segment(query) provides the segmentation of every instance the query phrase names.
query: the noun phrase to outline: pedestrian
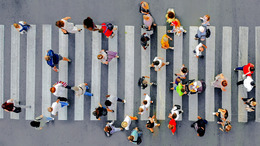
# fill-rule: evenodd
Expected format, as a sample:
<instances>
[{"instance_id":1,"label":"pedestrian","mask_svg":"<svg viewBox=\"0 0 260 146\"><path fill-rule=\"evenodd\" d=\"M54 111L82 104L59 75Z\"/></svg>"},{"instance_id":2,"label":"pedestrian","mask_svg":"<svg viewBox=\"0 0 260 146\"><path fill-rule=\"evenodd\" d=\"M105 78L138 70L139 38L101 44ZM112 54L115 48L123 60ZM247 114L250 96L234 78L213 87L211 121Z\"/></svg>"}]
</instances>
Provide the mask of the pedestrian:
<instances>
[{"instance_id":1,"label":"pedestrian","mask_svg":"<svg viewBox=\"0 0 260 146\"><path fill-rule=\"evenodd\" d=\"M209 15L205 15L202 17L200 17L200 19L202 22L202 24L201 25L205 27L210 26L209 20L210 22L210 16Z\"/></svg>"},{"instance_id":2,"label":"pedestrian","mask_svg":"<svg viewBox=\"0 0 260 146\"><path fill-rule=\"evenodd\" d=\"M169 30L166 32L171 33L175 33L175 35L180 36L182 32L185 33L188 31L184 30L183 25L182 27L180 22L176 17L174 21L171 21L173 22L169 25L174 27L171 29L173 30Z\"/></svg>"},{"instance_id":3,"label":"pedestrian","mask_svg":"<svg viewBox=\"0 0 260 146\"><path fill-rule=\"evenodd\" d=\"M148 111L149 108L151 103L153 103L153 101L151 101L151 97L147 94L145 92L144 96L145 94L145 97L142 103L142 104L144 104L139 107L139 110L138 114L143 114L143 112Z\"/></svg>"},{"instance_id":4,"label":"pedestrian","mask_svg":"<svg viewBox=\"0 0 260 146\"><path fill-rule=\"evenodd\" d=\"M48 65L52 67L52 69L56 72L58 72L58 68L57 67L59 63L59 61L63 60L64 61L71 62L71 60L69 58L65 57L63 57L59 54L55 54L53 50L47 50L47 55L44 56L44 58L47 62Z\"/></svg>"},{"instance_id":5,"label":"pedestrian","mask_svg":"<svg viewBox=\"0 0 260 146\"><path fill-rule=\"evenodd\" d=\"M173 135L174 135L174 134L176 130L176 123L175 119L171 119L168 125L168 127L171 131Z\"/></svg>"},{"instance_id":6,"label":"pedestrian","mask_svg":"<svg viewBox=\"0 0 260 146\"><path fill-rule=\"evenodd\" d=\"M194 39L197 40L204 41L206 38L206 28L202 26L200 26L197 32L197 34L196 34Z\"/></svg>"},{"instance_id":7,"label":"pedestrian","mask_svg":"<svg viewBox=\"0 0 260 146\"><path fill-rule=\"evenodd\" d=\"M61 108L66 107L64 106L69 106L69 103L68 102L60 101L60 99L58 99L54 102L53 102L51 107L47 107L49 108L47 109L50 113L51 111L51 114L56 116L57 114L57 112L59 112Z\"/></svg>"},{"instance_id":8,"label":"pedestrian","mask_svg":"<svg viewBox=\"0 0 260 146\"><path fill-rule=\"evenodd\" d=\"M36 116L35 120L31 121L30 124L32 127L35 127L35 129L40 130L45 126L45 124L49 122L54 120L54 118L50 117L48 117L41 115L37 117Z\"/></svg>"},{"instance_id":9,"label":"pedestrian","mask_svg":"<svg viewBox=\"0 0 260 146\"><path fill-rule=\"evenodd\" d=\"M166 49L174 49L174 47L170 47L169 42L169 38L171 40L173 39L166 34L165 33L162 37L161 42L161 48Z\"/></svg>"},{"instance_id":10,"label":"pedestrian","mask_svg":"<svg viewBox=\"0 0 260 146\"><path fill-rule=\"evenodd\" d=\"M28 24L26 23L28 22L22 21L17 22L19 23L14 23L13 25L16 29L19 33L20 31L20 34L24 34L28 32L27 31L30 29L30 25Z\"/></svg>"},{"instance_id":11,"label":"pedestrian","mask_svg":"<svg viewBox=\"0 0 260 146\"><path fill-rule=\"evenodd\" d=\"M116 52L105 50L104 49L99 52L101 53L97 55L97 58L104 64L108 65L109 62L114 58L119 58L119 55L118 57L117 52Z\"/></svg>"},{"instance_id":12,"label":"pedestrian","mask_svg":"<svg viewBox=\"0 0 260 146\"><path fill-rule=\"evenodd\" d=\"M104 129L104 131L107 137L109 137L115 133L119 131L122 131L124 129L122 128L116 128L114 125L113 127L114 121L113 121L109 123L108 121Z\"/></svg>"},{"instance_id":13,"label":"pedestrian","mask_svg":"<svg viewBox=\"0 0 260 146\"><path fill-rule=\"evenodd\" d=\"M196 58L200 58L198 57L203 58L204 56L202 53L204 50L205 47L207 50L207 46L201 43L199 43L193 51L194 55L195 53ZM204 48L203 49L203 47L204 47Z\"/></svg>"},{"instance_id":14,"label":"pedestrian","mask_svg":"<svg viewBox=\"0 0 260 146\"><path fill-rule=\"evenodd\" d=\"M59 81L57 82L54 84L53 83L53 87L50 88L50 92L54 94L53 95L57 96L58 97L66 97L67 95L66 89L70 89L72 90L70 85L69 87L67 83L62 81Z\"/></svg>"},{"instance_id":15,"label":"pedestrian","mask_svg":"<svg viewBox=\"0 0 260 146\"><path fill-rule=\"evenodd\" d=\"M171 90L175 90L175 88L179 85L177 84L181 83L181 78L178 76L175 80L175 82L171 82L169 83L174 84L172 88L169 89Z\"/></svg>"},{"instance_id":16,"label":"pedestrian","mask_svg":"<svg viewBox=\"0 0 260 146\"><path fill-rule=\"evenodd\" d=\"M99 28L99 33L104 33L104 34L107 38L111 37L109 38L113 38L115 35L114 31L118 29L116 28L115 28L113 24L109 23L102 23L101 26L100 30Z\"/></svg>"},{"instance_id":17,"label":"pedestrian","mask_svg":"<svg viewBox=\"0 0 260 146\"><path fill-rule=\"evenodd\" d=\"M130 136L128 136L128 139L131 143L139 145L140 143L141 145L142 140L142 138L141 140L142 132L137 128L139 127L137 127L133 129Z\"/></svg>"},{"instance_id":18,"label":"pedestrian","mask_svg":"<svg viewBox=\"0 0 260 146\"><path fill-rule=\"evenodd\" d=\"M193 127L197 133L197 136L201 136L200 137L204 136L205 132L206 124L208 123L207 120L203 119L199 116L197 118L199 119L190 126Z\"/></svg>"},{"instance_id":19,"label":"pedestrian","mask_svg":"<svg viewBox=\"0 0 260 146\"><path fill-rule=\"evenodd\" d=\"M255 99L256 98L251 97L253 98L241 98L244 102L244 103L246 106L246 110L249 112L255 111L255 110L257 103Z\"/></svg>"},{"instance_id":20,"label":"pedestrian","mask_svg":"<svg viewBox=\"0 0 260 146\"><path fill-rule=\"evenodd\" d=\"M75 95L79 97L80 96L84 94L85 95L89 96L93 96L93 94L85 90L89 90L88 84L86 83L81 83L80 85L72 87L71 89L75 91Z\"/></svg>"},{"instance_id":21,"label":"pedestrian","mask_svg":"<svg viewBox=\"0 0 260 146\"><path fill-rule=\"evenodd\" d=\"M175 19L175 12L173 8L169 8L167 11L167 13L165 17L166 17L166 22L170 23L171 24Z\"/></svg>"},{"instance_id":22,"label":"pedestrian","mask_svg":"<svg viewBox=\"0 0 260 146\"><path fill-rule=\"evenodd\" d=\"M160 71L163 66L168 65L169 65L169 62L163 62L164 59L160 57L155 57L151 65L150 66L150 67L154 67L155 72L156 71Z\"/></svg>"},{"instance_id":23,"label":"pedestrian","mask_svg":"<svg viewBox=\"0 0 260 146\"><path fill-rule=\"evenodd\" d=\"M141 27L149 31L151 30L152 26L155 27L156 25L153 18L150 14L145 14L147 15L143 15L143 21L144 25Z\"/></svg>"},{"instance_id":24,"label":"pedestrian","mask_svg":"<svg viewBox=\"0 0 260 146\"><path fill-rule=\"evenodd\" d=\"M155 115L151 116L153 117L149 117L149 119L146 124L146 128L148 129L153 133L154 133L154 129L152 128L157 127L159 127L161 125L156 122L155 121Z\"/></svg>"},{"instance_id":25,"label":"pedestrian","mask_svg":"<svg viewBox=\"0 0 260 146\"><path fill-rule=\"evenodd\" d=\"M84 28L88 29L90 31L95 31L99 30L93 21L90 17L86 17L88 18L84 19L83 24Z\"/></svg>"},{"instance_id":26,"label":"pedestrian","mask_svg":"<svg viewBox=\"0 0 260 146\"><path fill-rule=\"evenodd\" d=\"M143 33L141 36L141 46L142 46L145 51L149 45L147 42L150 40L149 35L147 33Z\"/></svg>"},{"instance_id":27,"label":"pedestrian","mask_svg":"<svg viewBox=\"0 0 260 146\"><path fill-rule=\"evenodd\" d=\"M136 117L126 115L125 119L124 120L121 124L121 127L125 128L125 130L129 130L129 128L131 124L131 120L138 120L138 118Z\"/></svg>"},{"instance_id":28,"label":"pedestrian","mask_svg":"<svg viewBox=\"0 0 260 146\"><path fill-rule=\"evenodd\" d=\"M222 122L227 120L228 116L228 112L227 109L223 109L219 108L217 112L213 112L213 116L214 115L218 118L218 122Z\"/></svg>"},{"instance_id":29,"label":"pedestrian","mask_svg":"<svg viewBox=\"0 0 260 146\"><path fill-rule=\"evenodd\" d=\"M174 88L180 97L181 96L182 96L188 93L187 91L188 89L186 88L189 88L185 86L187 85L180 83L178 83L178 86L174 87Z\"/></svg>"},{"instance_id":30,"label":"pedestrian","mask_svg":"<svg viewBox=\"0 0 260 146\"><path fill-rule=\"evenodd\" d=\"M222 73L220 74L215 77L215 81L212 82L211 85L216 88L221 88L222 91L226 91L225 87L229 84L228 83L226 79Z\"/></svg>"},{"instance_id":31,"label":"pedestrian","mask_svg":"<svg viewBox=\"0 0 260 146\"><path fill-rule=\"evenodd\" d=\"M255 69L254 64L250 63L248 63L248 64L241 67L238 67L233 70L235 71L242 70L244 74L243 77L250 76L254 73Z\"/></svg>"},{"instance_id":32,"label":"pedestrian","mask_svg":"<svg viewBox=\"0 0 260 146\"><path fill-rule=\"evenodd\" d=\"M112 110L110 111L114 112L114 108L113 110L111 105L114 103L114 104L118 101L119 102L126 103L126 101L114 96L108 95L106 95L106 99L107 98L105 102L105 103L107 110Z\"/></svg>"},{"instance_id":33,"label":"pedestrian","mask_svg":"<svg viewBox=\"0 0 260 146\"><path fill-rule=\"evenodd\" d=\"M22 108L31 108L31 106L21 105L20 106L20 101L18 102L14 99L9 99L4 103L2 104L2 108L7 112L9 112L20 113Z\"/></svg>"},{"instance_id":34,"label":"pedestrian","mask_svg":"<svg viewBox=\"0 0 260 146\"><path fill-rule=\"evenodd\" d=\"M96 110L91 113L96 117L96 119L100 120L101 115L102 116L106 116L107 114L107 112L114 112L110 110L107 110L107 108L102 106L99 102L99 107L95 109Z\"/></svg>"},{"instance_id":35,"label":"pedestrian","mask_svg":"<svg viewBox=\"0 0 260 146\"><path fill-rule=\"evenodd\" d=\"M75 33L80 32L82 29L77 28L73 23L69 22L68 23L68 19L71 19L71 17L66 17L64 18L63 18L60 20L56 22L56 26L59 28L61 28L61 30L64 34Z\"/></svg>"},{"instance_id":36,"label":"pedestrian","mask_svg":"<svg viewBox=\"0 0 260 146\"><path fill-rule=\"evenodd\" d=\"M183 64L180 70L180 73L175 73L175 76L180 77L180 79L186 79L186 77L188 73L188 68L184 66L186 65Z\"/></svg>"},{"instance_id":37,"label":"pedestrian","mask_svg":"<svg viewBox=\"0 0 260 146\"><path fill-rule=\"evenodd\" d=\"M231 127L231 122L229 121L225 121L221 122L216 122L222 126L219 128L223 133L224 131L229 132L231 130L232 126Z\"/></svg>"},{"instance_id":38,"label":"pedestrian","mask_svg":"<svg viewBox=\"0 0 260 146\"><path fill-rule=\"evenodd\" d=\"M139 86L143 89L147 88L149 84L150 85L152 86L152 85L156 86L157 84L154 82L150 82L145 79L147 78L148 79L151 77L147 76L141 76L143 77L139 78L138 85Z\"/></svg>"},{"instance_id":39,"label":"pedestrian","mask_svg":"<svg viewBox=\"0 0 260 146\"><path fill-rule=\"evenodd\" d=\"M171 114L170 112L168 118L178 120L181 113L182 115L183 111L184 110L182 110L180 105L174 105L171 111Z\"/></svg>"},{"instance_id":40,"label":"pedestrian","mask_svg":"<svg viewBox=\"0 0 260 146\"><path fill-rule=\"evenodd\" d=\"M247 76L246 79L242 80L238 82L237 81L237 85L239 85L243 84L244 86L247 90L247 92L249 92L255 87L255 83L252 78L252 76Z\"/></svg>"},{"instance_id":41,"label":"pedestrian","mask_svg":"<svg viewBox=\"0 0 260 146\"><path fill-rule=\"evenodd\" d=\"M147 2L143 1L141 1L139 9L139 12L143 14L143 15L150 14L149 5Z\"/></svg>"}]
</instances>

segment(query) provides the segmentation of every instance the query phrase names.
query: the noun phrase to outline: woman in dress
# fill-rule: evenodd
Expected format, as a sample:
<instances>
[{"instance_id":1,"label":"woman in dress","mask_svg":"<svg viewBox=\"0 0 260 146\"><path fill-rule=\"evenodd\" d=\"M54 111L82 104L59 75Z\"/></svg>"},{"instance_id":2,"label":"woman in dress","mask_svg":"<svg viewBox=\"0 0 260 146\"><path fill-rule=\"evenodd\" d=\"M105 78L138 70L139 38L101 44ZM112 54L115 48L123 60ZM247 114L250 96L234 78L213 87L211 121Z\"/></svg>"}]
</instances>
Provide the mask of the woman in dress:
<instances>
[{"instance_id":1,"label":"woman in dress","mask_svg":"<svg viewBox=\"0 0 260 146\"><path fill-rule=\"evenodd\" d=\"M107 65L113 58L119 58L119 55L118 57L117 52L110 51L106 50L102 50L101 49L100 54L97 55L97 57L102 63Z\"/></svg>"}]
</instances>

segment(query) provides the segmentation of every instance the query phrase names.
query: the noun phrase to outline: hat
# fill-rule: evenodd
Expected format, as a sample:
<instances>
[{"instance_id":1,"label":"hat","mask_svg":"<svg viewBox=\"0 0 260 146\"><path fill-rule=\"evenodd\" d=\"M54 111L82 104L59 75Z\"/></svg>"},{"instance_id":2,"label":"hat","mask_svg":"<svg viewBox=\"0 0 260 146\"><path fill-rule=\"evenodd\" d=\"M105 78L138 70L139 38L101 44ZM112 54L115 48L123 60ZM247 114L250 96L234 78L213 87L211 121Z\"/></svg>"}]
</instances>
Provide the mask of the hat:
<instances>
[{"instance_id":1,"label":"hat","mask_svg":"<svg viewBox=\"0 0 260 146\"><path fill-rule=\"evenodd\" d=\"M123 121L121 124L122 127L125 128L129 125L128 124L126 121Z\"/></svg>"},{"instance_id":2,"label":"hat","mask_svg":"<svg viewBox=\"0 0 260 146\"><path fill-rule=\"evenodd\" d=\"M205 30L206 29L202 26L200 26L199 29L200 32L204 32Z\"/></svg>"},{"instance_id":3,"label":"hat","mask_svg":"<svg viewBox=\"0 0 260 146\"><path fill-rule=\"evenodd\" d=\"M147 2L143 2L142 5L143 8L145 9L149 9L149 6Z\"/></svg>"}]
</instances>

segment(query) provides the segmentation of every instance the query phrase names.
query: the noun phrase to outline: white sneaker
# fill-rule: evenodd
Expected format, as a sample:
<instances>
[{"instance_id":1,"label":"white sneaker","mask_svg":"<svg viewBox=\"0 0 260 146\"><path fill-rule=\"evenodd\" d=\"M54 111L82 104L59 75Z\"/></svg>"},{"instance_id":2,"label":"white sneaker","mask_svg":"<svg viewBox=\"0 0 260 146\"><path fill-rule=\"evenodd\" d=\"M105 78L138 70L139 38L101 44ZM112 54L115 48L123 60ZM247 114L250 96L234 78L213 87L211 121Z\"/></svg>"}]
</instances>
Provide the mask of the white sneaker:
<instances>
[{"instance_id":1,"label":"white sneaker","mask_svg":"<svg viewBox=\"0 0 260 146\"><path fill-rule=\"evenodd\" d=\"M126 103L126 100L123 100L123 103Z\"/></svg>"},{"instance_id":2,"label":"white sneaker","mask_svg":"<svg viewBox=\"0 0 260 146\"><path fill-rule=\"evenodd\" d=\"M166 62L166 65L169 65L169 62Z\"/></svg>"},{"instance_id":3,"label":"white sneaker","mask_svg":"<svg viewBox=\"0 0 260 146\"><path fill-rule=\"evenodd\" d=\"M216 113L214 112L211 114L216 115Z\"/></svg>"}]
</instances>

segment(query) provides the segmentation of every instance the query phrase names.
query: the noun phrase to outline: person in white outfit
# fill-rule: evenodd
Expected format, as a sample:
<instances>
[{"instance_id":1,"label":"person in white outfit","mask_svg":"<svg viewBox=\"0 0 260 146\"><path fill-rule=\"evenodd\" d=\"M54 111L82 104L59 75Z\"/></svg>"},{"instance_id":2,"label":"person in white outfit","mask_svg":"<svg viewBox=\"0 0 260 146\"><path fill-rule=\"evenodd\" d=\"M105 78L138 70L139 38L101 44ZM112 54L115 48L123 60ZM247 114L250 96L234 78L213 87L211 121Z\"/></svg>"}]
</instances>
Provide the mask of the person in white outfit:
<instances>
[{"instance_id":1,"label":"person in white outfit","mask_svg":"<svg viewBox=\"0 0 260 146\"><path fill-rule=\"evenodd\" d=\"M54 94L55 96L60 97L67 97L66 89L71 89L70 85L69 87L68 84L66 82L60 81L58 82L57 82L53 85L54 86L50 88L50 92Z\"/></svg>"},{"instance_id":2,"label":"person in white outfit","mask_svg":"<svg viewBox=\"0 0 260 146\"><path fill-rule=\"evenodd\" d=\"M61 28L62 32L65 34L72 33L76 33L81 31L83 29L78 29L73 23L66 21L69 19L71 19L71 17L66 17L56 22L56 26L60 28Z\"/></svg>"},{"instance_id":3,"label":"person in white outfit","mask_svg":"<svg viewBox=\"0 0 260 146\"><path fill-rule=\"evenodd\" d=\"M104 129L104 130L107 136L109 137L113 134L119 131L122 131L124 129L122 128L116 128L114 125L113 127L114 121L113 121L109 123L108 121Z\"/></svg>"},{"instance_id":4,"label":"person in white outfit","mask_svg":"<svg viewBox=\"0 0 260 146\"><path fill-rule=\"evenodd\" d=\"M121 124L122 127L126 129L124 130L129 130L129 128L131 124L131 120L138 120L138 118L136 117L129 116L127 115L124 120Z\"/></svg>"},{"instance_id":5,"label":"person in white outfit","mask_svg":"<svg viewBox=\"0 0 260 146\"><path fill-rule=\"evenodd\" d=\"M57 101L53 103L51 107L48 107L48 111L52 113L51 114L56 116L57 115L57 111L58 113L60 109L66 106L70 106L69 105L67 102L63 102L58 99Z\"/></svg>"},{"instance_id":6,"label":"person in white outfit","mask_svg":"<svg viewBox=\"0 0 260 146\"><path fill-rule=\"evenodd\" d=\"M182 115L183 111L184 110L182 110L180 105L174 105L171 111L171 114L170 112L168 118L176 120L180 119L179 118L181 113Z\"/></svg>"},{"instance_id":7,"label":"person in white outfit","mask_svg":"<svg viewBox=\"0 0 260 146\"><path fill-rule=\"evenodd\" d=\"M73 89L75 91L75 95L79 97L80 96L84 94L85 95L89 96L93 96L93 94L89 92L85 91L89 89L88 84L86 83L81 83L80 85L72 87L72 91Z\"/></svg>"},{"instance_id":8,"label":"person in white outfit","mask_svg":"<svg viewBox=\"0 0 260 146\"><path fill-rule=\"evenodd\" d=\"M193 51L196 57L196 58L203 57L204 57L202 54L202 53L204 50L203 46L204 47L207 48L207 46L201 43L200 44L199 43Z\"/></svg>"},{"instance_id":9,"label":"person in white outfit","mask_svg":"<svg viewBox=\"0 0 260 146\"><path fill-rule=\"evenodd\" d=\"M244 86L247 90L247 92L249 92L255 87L255 83L253 79L252 80L252 76L246 76L246 79L245 79L241 81L237 82L237 85L239 85L243 84Z\"/></svg>"},{"instance_id":10,"label":"person in white outfit","mask_svg":"<svg viewBox=\"0 0 260 146\"><path fill-rule=\"evenodd\" d=\"M147 112L149 108L151 103L153 103L153 101L151 101L151 97L149 95L145 94L144 93L145 97L145 98L142 103L142 104L144 104L139 107L139 111L138 114L143 114L146 110Z\"/></svg>"},{"instance_id":11,"label":"person in white outfit","mask_svg":"<svg viewBox=\"0 0 260 146\"><path fill-rule=\"evenodd\" d=\"M155 72L156 71L160 71L163 66L168 65L169 65L169 62L163 62L164 59L160 57L155 57L151 65L150 66L150 67L154 67Z\"/></svg>"}]
</instances>

